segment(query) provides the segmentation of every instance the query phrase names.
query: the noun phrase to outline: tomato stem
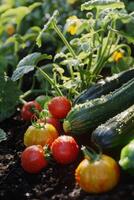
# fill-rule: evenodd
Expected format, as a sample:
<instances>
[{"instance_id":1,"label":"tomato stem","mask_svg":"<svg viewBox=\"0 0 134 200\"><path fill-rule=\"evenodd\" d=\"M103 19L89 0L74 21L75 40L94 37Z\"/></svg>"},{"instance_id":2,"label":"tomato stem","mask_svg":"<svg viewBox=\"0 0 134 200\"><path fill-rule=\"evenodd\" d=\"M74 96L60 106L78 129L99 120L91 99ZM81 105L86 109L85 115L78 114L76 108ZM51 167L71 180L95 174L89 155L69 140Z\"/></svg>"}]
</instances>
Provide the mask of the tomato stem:
<instances>
[{"instance_id":1,"label":"tomato stem","mask_svg":"<svg viewBox=\"0 0 134 200\"><path fill-rule=\"evenodd\" d=\"M88 148L82 145L81 149L85 157L86 158L90 161L93 162L100 159L100 154L97 154L92 148L88 147Z\"/></svg>"}]
</instances>

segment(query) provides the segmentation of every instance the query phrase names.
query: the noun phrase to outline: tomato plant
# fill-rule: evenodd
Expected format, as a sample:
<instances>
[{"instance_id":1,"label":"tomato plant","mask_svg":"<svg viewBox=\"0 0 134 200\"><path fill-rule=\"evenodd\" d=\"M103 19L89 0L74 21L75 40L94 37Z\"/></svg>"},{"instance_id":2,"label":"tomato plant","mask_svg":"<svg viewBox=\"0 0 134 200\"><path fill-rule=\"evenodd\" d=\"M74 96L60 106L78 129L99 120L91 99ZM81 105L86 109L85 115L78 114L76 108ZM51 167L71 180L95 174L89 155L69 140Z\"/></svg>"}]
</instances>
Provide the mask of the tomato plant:
<instances>
[{"instance_id":1,"label":"tomato plant","mask_svg":"<svg viewBox=\"0 0 134 200\"><path fill-rule=\"evenodd\" d=\"M89 153L84 147L83 151L85 152L85 159L82 161L81 162L76 169L75 174L76 181L80 186L81 188L87 192L94 193L99 193L106 192L110 190L115 186L116 186L119 180L120 174L119 166L118 165L114 159L106 155L102 154L103 155L93 154Z\"/></svg>"},{"instance_id":2,"label":"tomato plant","mask_svg":"<svg viewBox=\"0 0 134 200\"><path fill-rule=\"evenodd\" d=\"M64 96L56 96L58 97L54 97L48 104L48 109L50 113L51 113L53 117L60 119L65 118L67 114L70 110L71 108L71 104L70 100L69 100Z\"/></svg>"},{"instance_id":3,"label":"tomato plant","mask_svg":"<svg viewBox=\"0 0 134 200\"><path fill-rule=\"evenodd\" d=\"M47 124L38 124L37 127L33 126L34 125L29 126L27 130L24 135L24 142L25 146L38 145L39 145L43 146L47 144L47 145L51 145L54 140L58 137L58 133L54 126L50 124L46 123Z\"/></svg>"},{"instance_id":4,"label":"tomato plant","mask_svg":"<svg viewBox=\"0 0 134 200\"><path fill-rule=\"evenodd\" d=\"M51 148L52 154L54 158L58 163L63 164L68 164L72 162L77 158L79 150L79 147L74 138L70 136L63 135L59 137L52 143Z\"/></svg>"},{"instance_id":5,"label":"tomato plant","mask_svg":"<svg viewBox=\"0 0 134 200\"><path fill-rule=\"evenodd\" d=\"M40 172L43 168L47 166L48 163L44 156L44 154L42 146L38 145L33 145L29 147L28 147L22 152L21 157L21 165L26 172L31 173L36 173Z\"/></svg>"},{"instance_id":6,"label":"tomato plant","mask_svg":"<svg viewBox=\"0 0 134 200\"><path fill-rule=\"evenodd\" d=\"M40 105L40 104L35 101L30 101L26 103L25 103L22 108L21 113L22 119L27 121L31 120L32 116L36 116L38 112L42 110L41 106Z\"/></svg>"}]
</instances>

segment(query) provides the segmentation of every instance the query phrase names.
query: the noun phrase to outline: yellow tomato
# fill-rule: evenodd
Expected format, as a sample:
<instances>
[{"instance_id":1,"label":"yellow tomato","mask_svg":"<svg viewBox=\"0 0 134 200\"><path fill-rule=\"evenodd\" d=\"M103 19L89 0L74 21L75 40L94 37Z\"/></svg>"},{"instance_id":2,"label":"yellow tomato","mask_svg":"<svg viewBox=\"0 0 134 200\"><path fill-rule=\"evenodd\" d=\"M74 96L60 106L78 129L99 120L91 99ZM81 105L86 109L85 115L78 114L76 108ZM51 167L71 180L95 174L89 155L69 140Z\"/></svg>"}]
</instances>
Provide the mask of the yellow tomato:
<instances>
[{"instance_id":1,"label":"yellow tomato","mask_svg":"<svg viewBox=\"0 0 134 200\"><path fill-rule=\"evenodd\" d=\"M57 131L53 125L49 124L46 123L45 125L40 128L35 127L33 126L29 126L29 127L25 133L24 136L24 142L25 146L38 145L44 146L45 145L51 145L54 140L59 136Z\"/></svg>"},{"instance_id":2,"label":"yellow tomato","mask_svg":"<svg viewBox=\"0 0 134 200\"><path fill-rule=\"evenodd\" d=\"M108 191L112 189L118 182L119 181L120 173L119 167L115 160L112 158L103 154L100 158L99 160L90 160L86 158L79 164L75 172L75 175L76 181L83 190L87 192L94 193L100 193Z\"/></svg>"}]
</instances>

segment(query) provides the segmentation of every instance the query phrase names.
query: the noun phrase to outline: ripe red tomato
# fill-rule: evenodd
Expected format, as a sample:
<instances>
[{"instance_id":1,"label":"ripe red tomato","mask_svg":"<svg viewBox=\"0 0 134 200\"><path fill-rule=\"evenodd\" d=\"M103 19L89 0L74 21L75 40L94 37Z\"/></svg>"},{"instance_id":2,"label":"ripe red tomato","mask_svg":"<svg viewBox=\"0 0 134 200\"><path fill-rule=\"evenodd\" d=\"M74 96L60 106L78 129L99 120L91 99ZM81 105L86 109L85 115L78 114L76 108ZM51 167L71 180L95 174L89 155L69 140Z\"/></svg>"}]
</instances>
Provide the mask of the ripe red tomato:
<instances>
[{"instance_id":1,"label":"ripe red tomato","mask_svg":"<svg viewBox=\"0 0 134 200\"><path fill-rule=\"evenodd\" d=\"M53 115L52 116L58 119L60 119L65 118L69 111L70 111L71 107L71 103L66 97L62 96L58 96L53 98L52 98L50 102L48 104L48 108L49 112Z\"/></svg>"},{"instance_id":2,"label":"ripe red tomato","mask_svg":"<svg viewBox=\"0 0 134 200\"><path fill-rule=\"evenodd\" d=\"M43 149L41 145L33 145L29 147L28 147L22 152L21 157L21 165L26 172L31 173L36 173L40 172L43 168L47 166L48 163L44 156L44 154Z\"/></svg>"},{"instance_id":3,"label":"ripe red tomato","mask_svg":"<svg viewBox=\"0 0 134 200\"><path fill-rule=\"evenodd\" d=\"M22 119L27 121L31 120L32 116L34 116L35 115L36 117L36 109L37 111L41 111L42 109L40 105L40 104L35 101L31 101L27 102L27 103L23 105L21 112Z\"/></svg>"},{"instance_id":4,"label":"ripe red tomato","mask_svg":"<svg viewBox=\"0 0 134 200\"><path fill-rule=\"evenodd\" d=\"M64 164L68 164L72 162L77 158L79 150L79 147L74 138L70 136L63 135L59 137L52 143L51 148L52 154L55 160L59 163Z\"/></svg>"}]
</instances>

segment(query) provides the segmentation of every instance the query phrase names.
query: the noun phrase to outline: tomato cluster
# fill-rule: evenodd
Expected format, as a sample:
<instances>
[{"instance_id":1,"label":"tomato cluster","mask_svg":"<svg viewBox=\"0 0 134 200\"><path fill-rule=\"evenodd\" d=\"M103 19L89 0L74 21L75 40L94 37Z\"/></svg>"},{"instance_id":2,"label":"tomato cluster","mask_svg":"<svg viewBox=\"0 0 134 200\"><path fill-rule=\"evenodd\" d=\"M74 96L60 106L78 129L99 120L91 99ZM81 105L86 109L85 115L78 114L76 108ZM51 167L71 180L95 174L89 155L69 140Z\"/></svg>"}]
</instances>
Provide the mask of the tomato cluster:
<instances>
[{"instance_id":1,"label":"tomato cluster","mask_svg":"<svg viewBox=\"0 0 134 200\"><path fill-rule=\"evenodd\" d=\"M60 136L54 140L50 146L50 150L53 157L55 161L61 164L69 164L76 160L78 155L79 149L79 147L74 138L70 136L64 135ZM30 145L22 152L21 159L21 164L24 170L30 173L36 173L40 172L43 168L47 166L48 162L47 159L48 155L48 151L47 153L45 152L46 146L42 147L41 145ZM47 147L48 149L48 146Z\"/></svg>"},{"instance_id":2,"label":"tomato cluster","mask_svg":"<svg viewBox=\"0 0 134 200\"><path fill-rule=\"evenodd\" d=\"M47 97L48 101L47 103L45 98L41 96L41 98L35 98L39 102L31 101L27 103L22 107L21 114L23 120L31 121L34 115L38 120L28 127L24 135L24 144L27 148L23 152L21 156L21 164L25 171L32 173L36 173L40 172L43 168L47 166L48 162L45 150L46 144L50 151L53 158L57 163L64 164L68 164L72 162L77 159L78 154L79 150L79 146L73 137L65 135L60 136L61 132L63 134L62 122L60 120L66 117L71 108L71 102L67 98L63 96L57 97L51 99ZM44 104L48 106L48 110L43 110L43 104L42 99L45 99ZM46 116L42 117L42 115L45 111Z\"/></svg>"},{"instance_id":3,"label":"tomato cluster","mask_svg":"<svg viewBox=\"0 0 134 200\"><path fill-rule=\"evenodd\" d=\"M71 108L71 102L67 98L62 96L58 97L55 97L51 99L47 97L47 102L43 95L41 98L37 98L38 102L34 101L30 101L24 105L21 111L21 115L23 120L30 121L33 117L37 117L37 122L31 123L33 124L29 126L24 135L24 144L26 148L21 155L21 165L26 172L31 173L39 173L40 171L48 166L50 157L59 164L65 165L73 162L77 159L79 152L79 147L76 141L73 137L68 135L64 135L62 124L63 119L66 117ZM93 155L84 149L84 153L85 157L83 161L79 164L75 171L75 177L76 181L81 188L87 192L94 193L99 193L108 191L114 187L118 183L120 175L120 171L118 166L115 160L110 157L103 154L98 155L94 153ZM42 99L45 99L44 103L43 103ZM47 110L45 109L47 104Z\"/></svg>"}]
</instances>

